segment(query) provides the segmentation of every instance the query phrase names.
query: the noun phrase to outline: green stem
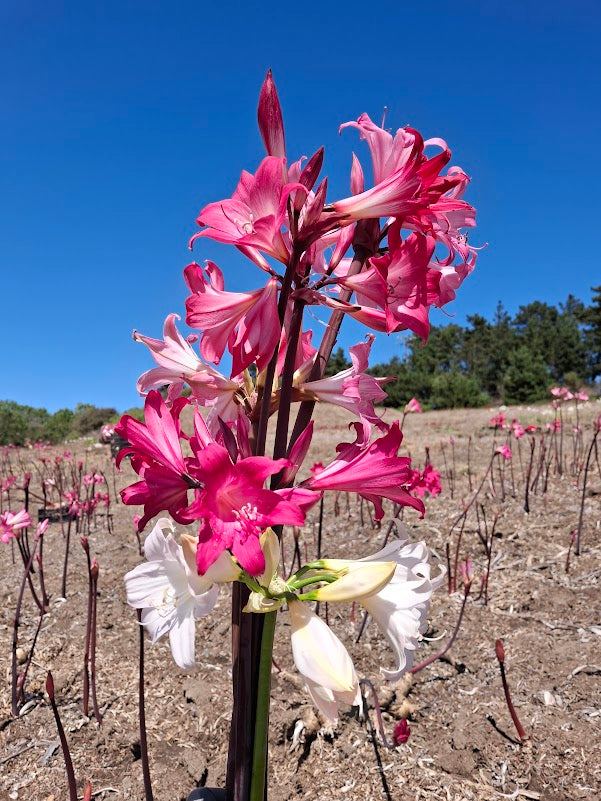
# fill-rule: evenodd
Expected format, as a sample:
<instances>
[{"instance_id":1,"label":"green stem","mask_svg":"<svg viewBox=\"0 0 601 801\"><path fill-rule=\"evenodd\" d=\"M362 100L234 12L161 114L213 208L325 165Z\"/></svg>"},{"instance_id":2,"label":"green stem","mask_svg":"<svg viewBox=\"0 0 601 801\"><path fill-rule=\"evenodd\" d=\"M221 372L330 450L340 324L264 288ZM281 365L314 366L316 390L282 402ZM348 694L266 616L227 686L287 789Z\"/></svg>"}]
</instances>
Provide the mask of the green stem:
<instances>
[{"instance_id":1,"label":"green stem","mask_svg":"<svg viewBox=\"0 0 601 801\"><path fill-rule=\"evenodd\" d=\"M255 721L255 729L250 796L250 801L264 801L266 784L270 694L271 673L274 636L277 612L265 613L261 645L257 694L257 701Z\"/></svg>"}]
</instances>

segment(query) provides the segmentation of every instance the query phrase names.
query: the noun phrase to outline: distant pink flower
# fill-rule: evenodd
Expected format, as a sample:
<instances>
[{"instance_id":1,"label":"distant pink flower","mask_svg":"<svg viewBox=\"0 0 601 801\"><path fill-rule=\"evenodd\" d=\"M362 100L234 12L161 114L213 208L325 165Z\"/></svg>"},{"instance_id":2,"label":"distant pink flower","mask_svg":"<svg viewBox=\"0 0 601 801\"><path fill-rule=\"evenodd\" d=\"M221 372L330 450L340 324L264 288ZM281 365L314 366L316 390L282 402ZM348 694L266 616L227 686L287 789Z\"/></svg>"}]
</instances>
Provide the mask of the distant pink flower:
<instances>
[{"instance_id":1,"label":"distant pink flower","mask_svg":"<svg viewBox=\"0 0 601 801\"><path fill-rule=\"evenodd\" d=\"M561 429L561 422L559 418L555 418L552 422L547 422L546 427L547 431L552 432L559 432Z\"/></svg>"},{"instance_id":2,"label":"distant pink flower","mask_svg":"<svg viewBox=\"0 0 601 801\"><path fill-rule=\"evenodd\" d=\"M535 425L531 424L525 427L525 432L528 434L533 434L538 432L539 431L539 427Z\"/></svg>"},{"instance_id":3,"label":"distant pink flower","mask_svg":"<svg viewBox=\"0 0 601 801\"><path fill-rule=\"evenodd\" d=\"M473 580L474 575L472 562L466 556L466 559L460 563L460 569L463 583L466 588L470 586Z\"/></svg>"},{"instance_id":4,"label":"distant pink flower","mask_svg":"<svg viewBox=\"0 0 601 801\"><path fill-rule=\"evenodd\" d=\"M488 424L490 428L505 428L506 420L507 419L504 413L500 412L495 416L490 419Z\"/></svg>"},{"instance_id":5,"label":"distant pink flower","mask_svg":"<svg viewBox=\"0 0 601 801\"><path fill-rule=\"evenodd\" d=\"M441 475L431 464L427 464L422 473L418 470L413 471L413 475L409 487L410 491L415 493L422 499L427 492L433 496L439 495L442 489L441 482Z\"/></svg>"},{"instance_id":6,"label":"distant pink flower","mask_svg":"<svg viewBox=\"0 0 601 801\"><path fill-rule=\"evenodd\" d=\"M364 441L363 430L360 424L355 424L358 439L352 444L341 443L337 447L338 457L326 467L319 464L312 468L313 477L303 482L303 486L314 491L329 490L355 492L373 503L375 510L375 519L380 520L383 516L382 498L387 498L401 505L411 506L419 511L423 517L424 511L423 503L408 492L405 486L411 482L412 474L409 458L396 456L402 440L399 424L396 420L390 427L388 433L369 444Z\"/></svg>"},{"instance_id":7,"label":"distant pink flower","mask_svg":"<svg viewBox=\"0 0 601 801\"><path fill-rule=\"evenodd\" d=\"M31 518L25 509L23 509L16 513L13 513L8 510L4 511L0 517L0 538L5 545L13 537L18 536L20 530L28 527L32 525Z\"/></svg>"},{"instance_id":8,"label":"distant pink flower","mask_svg":"<svg viewBox=\"0 0 601 801\"><path fill-rule=\"evenodd\" d=\"M506 445L502 445L497 447L495 453L502 455L505 460L510 460L512 457L512 453L510 448Z\"/></svg>"},{"instance_id":9,"label":"distant pink flower","mask_svg":"<svg viewBox=\"0 0 601 801\"><path fill-rule=\"evenodd\" d=\"M101 430L100 437L101 442L106 444L109 443L114 433L114 426L107 424L102 426Z\"/></svg>"},{"instance_id":10,"label":"distant pink flower","mask_svg":"<svg viewBox=\"0 0 601 801\"><path fill-rule=\"evenodd\" d=\"M404 413L423 413L423 410L417 398L413 397L406 405L404 409Z\"/></svg>"},{"instance_id":11,"label":"distant pink flower","mask_svg":"<svg viewBox=\"0 0 601 801\"><path fill-rule=\"evenodd\" d=\"M511 425L511 429L515 439L520 439L525 435L525 430L521 424L519 423L517 419L513 419Z\"/></svg>"},{"instance_id":12,"label":"distant pink flower","mask_svg":"<svg viewBox=\"0 0 601 801\"><path fill-rule=\"evenodd\" d=\"M589 400L589 395L583 391L579 391L579 392L574 393L573 398L578 401L578 400L581 401L585 402Z\"/></svg>"}]
</instances>

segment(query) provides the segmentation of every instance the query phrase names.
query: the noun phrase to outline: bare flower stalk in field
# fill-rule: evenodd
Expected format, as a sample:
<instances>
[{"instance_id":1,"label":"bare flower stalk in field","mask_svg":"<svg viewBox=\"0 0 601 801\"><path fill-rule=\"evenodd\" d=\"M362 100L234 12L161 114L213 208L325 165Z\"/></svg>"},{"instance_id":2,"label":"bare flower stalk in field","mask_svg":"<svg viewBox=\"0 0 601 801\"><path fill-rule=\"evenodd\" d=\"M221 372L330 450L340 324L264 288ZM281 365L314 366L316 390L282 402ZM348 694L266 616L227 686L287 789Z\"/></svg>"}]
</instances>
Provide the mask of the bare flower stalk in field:
<instances>
[{"instance_id":1,"label":"bare flower stalk in field","mask_svg":"<svg viewBox=\"0 0 601 801\"><path fill-rule=\"evenodd\" d=\"M597 439L601 430L601 414L595 422L595 424L593 436L589 447L585 464L582 490L579 517L576 533L575 545L574 550L575 556L579 556L581 552L581 537L584 515L584 508L589 468L593 452L596 448L597 444Z\"/></svg>"},{"instance_id":2,"label":"bare flower stalk in field","mask_svg":"<svg viewBox=\"0 0 601 801\"><path fill-rule=\"evenodd\" d=\"M90 570L91 596L92 596L90 635L90 681L94 714L98 724L102 724L102 716L100 712L97 699L96 678L96 650L97 628L97 590L99 571L99 566L96 559L92 559Z\"/></svg>"},{"instance_id":3,"label":"bare flower stalk in field","mask_svg":"<svg viewBox=\"0 0 601 801\"><path fill-rule=\"evenodd\" d=\"M503 643L498 638L495 642L495 652L499 663L503 688L508 709L517 732L523 744L528 738L528 737L519 719L514 707L510 694L505 671L505 653Z\"/></svg>"},{"instance_id":4,"label":"bare flower stalk in field","mask_svg":"<svg viewBox=\"0 0 601 801\"><path fill-rule=\"evenodd\" d=\"M48 671L46 682L46 692L49 698L56 724L63 754L67 776L69 793L69 801L77 801L78 797L77 792L75 775L69 747L65 732L60 717L55 698L54 685L52 673Z\"/></svg>"},{"instance_id":5,"label":"bare flower stalk in field","mask_svg":"<svg viewBox=\"0 0 601 801\"><path fill-rule=\"evenodd\" d=\"M48 522L47 520L38 525L38 530L28 562L25 566L16 604L13 626L12 651L12 670L11 693L11 705L13 717L17 717L18 713L18 683L17 660L18 629L20 622L20 615L26 581L29 577L39 539L39 532L43 533L47 529ZM40 603L40 614L43 615L44 606Z\"/></svg>"}]
</instances>

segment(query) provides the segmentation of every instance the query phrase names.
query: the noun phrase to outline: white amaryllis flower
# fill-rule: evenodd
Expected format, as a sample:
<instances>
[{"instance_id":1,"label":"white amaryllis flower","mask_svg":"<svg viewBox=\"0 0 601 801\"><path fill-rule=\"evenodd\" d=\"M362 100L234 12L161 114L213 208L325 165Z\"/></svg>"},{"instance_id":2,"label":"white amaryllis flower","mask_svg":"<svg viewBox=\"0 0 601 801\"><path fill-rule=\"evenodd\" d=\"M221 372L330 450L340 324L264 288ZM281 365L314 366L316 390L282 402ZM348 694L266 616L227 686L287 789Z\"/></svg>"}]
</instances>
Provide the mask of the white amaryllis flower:
<instances>
[{"instance_id":1,"label":"white amaryllis flower","mask_svg":"<svg viewBox=\"0 0 601 801\"><path fill-rule=\"evenodd\" d=\"M191 668L195 662L195 620L201 618L210 613L215 605L219 590L218 583L236 580L241 570L229 554L225 551L202 577L197 574L195 559L196 538L183 534L179 545L173 536L174 526L168 518L160 518L144 543L144 552L147 562L136 567L125 575L127 601L132 607L142 609L141 621L147 630L153 643L168 632L174 661L182 668ZM169 529L171 533L165 534L163 529Z\"/></svg>"},{"instance_id":2,"label":"white amaryllis flower","mask_svg":"<svg viewBox=\"0 0 601 801\"><path fill-rule=\"evenodd\" d=\"M358 678L351 659L345 647L325 622L314 613L307 604L300 601L291 601L289 605L291 624L291 640L294 662L305 682L308 691L314 703L329 723L334 724L337 719L337 704L341 702L359 706L361 697Z\"/></svg>"},{"instance_id":3,"label":"white amaryllis flower","mask_svg":"<svg viewBox=\"0 0 601 801\"><path fill-rule=\"evenodd\" d=\"M384 588L374 595L362 598L360 602L372 616L391 644L396 658L396 666L394 670L381 669L383 677L391 681L398 680L404 672L412 667L414 654L421 635L427 628L427 616L433 591L439 587L444 578L444 569L433 579L430 574L429 551L424 541L405 545L401 540L388 545L378 553L369 557L364 561L396 561L397 565L392 579Z\"/></svg>"},{"instance_id":4,"label":"white amaryllis flower","mask_svg":"<svg viewBox=\"0 0 601 801\"><path fill-rule=\"evenodd\" d=\"M319 563L320 567L340 572L345 571L344 578L314 592L311 597L317 600L344 600L342 590L349 588L348 598L352 597L352 589L356 579L358 584L364 568L372 565L377 576L376 565L381 568L383 581L376 591L355 594L359 601L373 617L390 642L396 657L396 666L394 670L380 669L385 679L395 681L413 664L413 655L420 637L427 627L427 616L432 593L442 583L444 571L434 579L430 578L429 552L424 542L406 544L407 536L405 532L404 538L391 543L379 552L360 560L322 559ZM386 568L393 563L392 576L385 580ZM337 584L340 588L337 598Z\"/></svg>"}]
</instances>

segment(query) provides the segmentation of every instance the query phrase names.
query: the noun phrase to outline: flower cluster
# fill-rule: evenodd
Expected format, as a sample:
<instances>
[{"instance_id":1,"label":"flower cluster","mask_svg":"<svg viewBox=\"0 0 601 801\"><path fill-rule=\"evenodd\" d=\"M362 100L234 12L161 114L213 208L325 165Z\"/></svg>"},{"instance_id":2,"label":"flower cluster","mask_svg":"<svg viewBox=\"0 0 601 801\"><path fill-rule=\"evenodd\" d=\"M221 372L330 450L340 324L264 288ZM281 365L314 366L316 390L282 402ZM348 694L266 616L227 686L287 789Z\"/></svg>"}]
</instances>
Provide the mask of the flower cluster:
<instances>
[{"instance_id":1,"label":"flower cluster","mask_svg":"<svg viewBox=\"0 0 601 801\"><path fill-rule=\"evenodd\" d=\"M449 165L452 154L442 138L425 139L412 127L391 133L364 114L340 127L356 129L369 148L374 184L367 188L360 159L352 157L349 198L327 200L327 178L320 179L325 151L290 162L287 157L282 113L270 72L261 91L258 118L266 155L253 173L244 170L232 196L209 203L201 209L191 247L207 238L236 247L257 269L257 288L243 292L230 291L217 263L190 263L183 272L188 291L185 322L195 332L185 337L178 329L176 312L166 316L162 340L134 332L134 339L146 345L157 365L138 378L138 390L146 397L143 423L126 414L114 430L130 444L117 457L118 466L128 457L139 480L121 492L125 503L144 507L137 526L140 532L160 512L183 525L198 524L197 536L174 539L171 522L162 517L145 542L146 563L126 576L129 603L143 609L142 620L155 640L168 631L177 663L187 667L193 658L193 620L211 610L219 582L241 581L251 590L245 611L259 614L286 606L290 612L293 656L312 697L327 718L335 718L337 701L356 702L359 683L347 650L308 604L313 600L359 600L389 638L396 656L394 668L383 673L396 679L410 663L436 582L431 580L426 545L399 542L362 561L318 560L307 564L286 581L278 572L281 527L303 525L308 511L327 491L355 493L373 504L375 521L384 518L384 498L425 514L421 495L440 493L440 477L430 464L422 471L412 469L409 457L400 455L403 423L384 421L375 406L385 398L385 380L368 373L373 333L350 349L351 367L325 378L325 368L345 315L386 334L408 329L426 341L431 307L447 305L475 264L478 250L468 243L466 230L475 224L475 210L462 198L470 180L459 167ZM354 441L338 443L334 459L302 468L313 437L312 412L316 402L338 405L354 416ZM303 313L312 306L311 314L330 314L321 343L313 343L312 331L303 329ZM276 418L273 454L266 456L267 431L271 417ZM229 376L217 370L227 350L232 363ZM414 398L404 412L422 412ZM296 420L290 428L292 409L297 408Z\"/></svg>"}]
</instances>

